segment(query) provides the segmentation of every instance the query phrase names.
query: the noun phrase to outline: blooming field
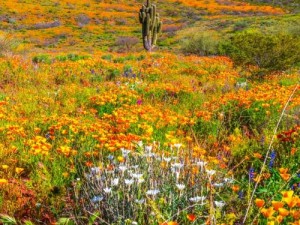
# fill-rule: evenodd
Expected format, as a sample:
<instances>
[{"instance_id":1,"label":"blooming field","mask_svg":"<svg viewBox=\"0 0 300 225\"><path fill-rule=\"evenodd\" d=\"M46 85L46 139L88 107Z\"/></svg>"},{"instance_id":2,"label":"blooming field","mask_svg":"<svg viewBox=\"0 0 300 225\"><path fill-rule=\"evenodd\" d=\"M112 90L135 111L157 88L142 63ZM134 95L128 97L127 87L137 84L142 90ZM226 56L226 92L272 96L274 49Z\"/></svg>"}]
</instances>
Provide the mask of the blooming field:
<instances>
[{"instance_id":1,"label":"blooming field","mask_svg":"<svg viewBox=\"0 0 300 225\"><path fill-rule=\"evenodd\" d=\"M136 1L126 3L113 0L109 1L104 0L94 1L87 0L83 1L73 0L48 0L42 3L37 0L33 0L29 1L25 0L0 1L1 16L0 17L0 26L1 30L6 31L21 42L20 51L29 50L39 52L45 48L50 48L57 52L81 50L92 52L96 50L101 50L118 49L118 40L122 37L139 37L140 30L137 26L138 22L137 13L142 2L137 3ZM202 0L194 1L163 1L159 0L154 2L160 6L160 12L164 25L164 34L162 34L161 40L165 40L166 44L173 41L169 36L175 31L190 25L203 18L211 19L216 17L223 18L232 15L232 17L260 15L283 15L285 10L268 6L257 6L231 0L221 1L212 0L206 1Z\"/></svg>"},{"instance_id":2,"label":"blooming field","mask_svg":"<svg viewBox=\"0 0 300 225\"><path fill-rule=\"evenodd\" d=\"M245 205L252 204L249 217L257 221L288 221L296 223L299 219L298 177L299 143L299 112L300 100L296 74L271 76L264 82L241 80L230 59L223 57L176 56L169 53L137 54L99 54L76 61L67 60L62 63L56 55L49 55L52 63L33 63L26 59L17 56L4 58L0 60L1 80L1 166L0 170L1 200L1 212L23 220L27 219L40 223L50 223L61 217L69 217L85 223L83 218L95 217L95 221L112 224L126 220L143 224L172 224L211 223L226 224L241 221L245 215ZM286 109L273 139L273 131L292 92L295 91ZM253 198L249 199L257 181L258 185ZM266 165L260 174L265 155Z\"/></svg>"},{"instance_id":3,"label":"blooming field","mask_svg":"<svg viewBox=\"0 0 300 225\"><path fill-rule=\"evenodd\" d=\"M210 224L230 225L239 224L300 224L300 91L297 58L289 55L280 48L270 48L268 41L282 45L280 40L299 40L287 38L297 36L298 15L285 15L283 9L266 6L259 6L232 0L158 1L164 28L158 42L160 46L150 53L142 51L137 13L141 6L132 0L128 2L75 0L61 1L42 1L12 0L0 2L0 160L0 224L56 224L169 225ZM235 34L244 29L261 29L262 37L270 31L275 38L280 27L286 27L287 39L265 39L269 56L276 53L290 65L285 73L272 70L275 63L270 60L265 68L258 68L265 58L253 50L255 65L247 64L240 66L228 56L217 56L217 47L236 47L224 44ZM200 56L179 53L179 44L188 38L188 33L205 32L205 36L189 40L193 49L195 40L203 41L199 48L206 48L206 41L214 38L219 39L219 45L209 42L212 51L199 51ZM296 45L285 45L294 51ZM243 46L252 46L250 41Z\"/></svg>"}]
</instances>

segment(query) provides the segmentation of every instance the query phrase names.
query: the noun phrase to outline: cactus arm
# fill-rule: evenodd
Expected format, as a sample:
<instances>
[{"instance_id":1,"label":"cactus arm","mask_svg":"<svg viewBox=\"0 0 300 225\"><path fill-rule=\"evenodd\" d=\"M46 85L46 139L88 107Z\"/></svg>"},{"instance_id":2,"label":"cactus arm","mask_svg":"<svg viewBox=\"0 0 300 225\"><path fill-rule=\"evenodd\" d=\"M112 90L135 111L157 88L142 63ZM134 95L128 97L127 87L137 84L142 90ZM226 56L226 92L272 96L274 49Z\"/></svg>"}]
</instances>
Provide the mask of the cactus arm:
<instances>
[{"instance_id":1,"label":"cactus arm","mask_svg":"<svg viewBox=\"0 0 300 225\"><path fill-rule=\"evenodd\" d=\"M147 0L146 5L143 5L139 13L139 21L142 25L142 29L143 43L144 47L147 51L151 51L154 47L156 44L158 35L161 31L162 24L160 21L159 15L157 12L156 5L152 4L151 5L151 0Z\"/></svg>"}]
</instances>

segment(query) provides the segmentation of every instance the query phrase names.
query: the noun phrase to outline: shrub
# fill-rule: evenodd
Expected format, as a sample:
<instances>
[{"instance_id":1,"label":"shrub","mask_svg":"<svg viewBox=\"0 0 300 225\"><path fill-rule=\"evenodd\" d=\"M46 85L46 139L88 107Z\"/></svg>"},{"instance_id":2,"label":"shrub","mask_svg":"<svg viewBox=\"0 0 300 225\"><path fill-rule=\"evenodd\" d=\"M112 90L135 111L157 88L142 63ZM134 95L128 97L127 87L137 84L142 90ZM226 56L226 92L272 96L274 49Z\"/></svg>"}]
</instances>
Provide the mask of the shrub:
<instances>
[{"instance_id":1,"label":"shrub","mask_svg":"<svg viewBox=\"0 0 300 225\"><path fill-rule=\"evenodd\" d=\"M139 39L135 37L125 36L122 36L118 37L116 41L116 45L122 48L123 51L128 51L132 50L133 47L138 43L139 43Z\"/></svg>"},{"instance_id":2,"label":"shrub","mask_svg":"<svg viewBox=\"0 0 300 225\"><path fill-rule=\"evenodd\" d=\"M75 19L78 25L79 26L81 27L89 24L91 19L85 14L79 14Z\"/></svg>"},{"instance_id":3,"label":"shrub","mask_svg":"<svg viewBox=\"0 0 300 225\"><path fill-rule=\"evenodd\" d=\"M218 52L219 37L218 36L215 32L202 32L201 34L197 33L192 35L186 39L183 43L182 47L182 51L186 54L195 54L203 56L210 55L216 55Z\"/></svg>"},{"instance_id":4,"label":"shrub","mask_svg":"<svg viewBox=\"0 0 300 225\"><path fill-rule=\"evenodd\" d=\"M243 66L247 66L252 65L257 66L261 69L271 71L281 70L285 70L291 67L297 63L300 59L299 53L300 51L300 39L299 37L284 33L264 33L260 31L246 31L234 35L228 43L222 44L222 48L226 54L230 56L234 61L235 63Z\"/></svg>"},{"instance_id":5,"label":"shrub","mask_svg":"<svg viewBox=\"0 0 300 225\"><path fill-rule=\"evenodd\" d=\"M101 55L101 59L109 61L111 61L113 57L111 54L107 54L102 56Z\"/></svg>"},{"instance_id":6,"label":"shrub","mask_svg":"<svg viewBox=\"0 0 300 225\"><path fill-rule=\"evenodd\" d=\"M3 54L11 52L17 47L18 43L13 39L9 36L5 35L0 35L0 56L4 55Z\"/></svg>"},{"instance_id":7,"label":"shrub","mask_svg":"<svg viewBox=\"0 0 300 225\"><path fill-rule=\"evenodd\" d=\"M43 55L38 55L33 57L32 62L35 63L46 63L50 64L52 61L49 55L41 54Z\"/></svg>"},{"instance_id":8,"label":"shrub","mask_svg":"<svg viewBox=\"0 0 300 225\"><path fill-rule=\"evenodd\" d=\"M67 55L67 58L72 61L75 61L82 60L90 58L90 56L83 55L79 55L71 53Z\"/></svg>"}]
</instances>

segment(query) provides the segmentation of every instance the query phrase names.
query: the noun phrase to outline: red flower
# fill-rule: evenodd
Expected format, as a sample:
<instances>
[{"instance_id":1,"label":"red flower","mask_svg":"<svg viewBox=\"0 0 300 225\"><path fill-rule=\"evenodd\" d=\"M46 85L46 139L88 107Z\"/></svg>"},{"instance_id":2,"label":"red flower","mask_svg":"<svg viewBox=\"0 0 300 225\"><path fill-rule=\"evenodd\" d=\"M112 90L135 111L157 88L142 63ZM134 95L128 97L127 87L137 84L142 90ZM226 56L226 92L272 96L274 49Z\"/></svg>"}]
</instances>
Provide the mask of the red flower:
<instances>
[{"instance_id":1,"label":"red flower","mask_svg":"<svg viewBox=\"0 0 300 225\"><path fill-rule=\"evenodd\" d=\"M187 214L187 219L192 222L194 222L196 220L196 216L193 214Z\"/></svg>"}]
</instances>

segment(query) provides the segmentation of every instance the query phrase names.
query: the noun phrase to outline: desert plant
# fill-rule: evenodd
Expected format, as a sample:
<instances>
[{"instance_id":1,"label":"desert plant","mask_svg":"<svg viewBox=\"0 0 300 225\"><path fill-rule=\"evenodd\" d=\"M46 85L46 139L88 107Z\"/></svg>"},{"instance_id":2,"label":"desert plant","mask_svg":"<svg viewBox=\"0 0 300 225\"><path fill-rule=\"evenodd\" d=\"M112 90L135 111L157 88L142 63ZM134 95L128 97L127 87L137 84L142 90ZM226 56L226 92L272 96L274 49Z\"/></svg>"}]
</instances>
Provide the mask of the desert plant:
<instances>
[{"instance_id":1,"label":"desert plant","mask_svg":"<svg viewBox=\"0 0 300 225\"><path fill-rule=\"evenodd\" d=\"M7 35L0 35L0 56L4 55L13 51L18 45L18 44L11 36Z\"/></svg>"},{"instance_id":2,"label":"desert plant","mask_svg":"<svg viewBox=\"0 0 300 225\"><path fill-rule=\"evenodd\" d=\"M266 33L259 31L245 31L237 34L232 37L230 43L224 44L225 54L231 56L235 63L244 66L253 65L267 71L285 70L291 67L300 61L300 58L298 53L300 50L300 41L299 37L290 34L284 33Z\"/></svg>"},{"instance_id":3,"label":"desert plant","mask_svg":"<svg viewBox=\"0 0 300 225\"><path fill-rule=\"evenodd\" d=\"M144 48L148 51L150 51L155 47L158 35L161 31L162 26L162 22L160 20L159 15L156 11L156 7L153 3L152 5L150 0L147 0L147 4L142 6L139 13L139 20L142 25L142 32L143 42Z\"/></svg>"},{"instance_id":4,"label":"desert plant","mask_svg":"<svg viewBox=\"0 0 300 225\"><path fill-rule=\"evenodd\" d=\"M183 53L188 54L195 54L203 56L210 55L216 55L218 52L218 46L219 38L216 33L212 32L203 32L199 33L193 34L186 39L183 43L182 48Z\"/></svg>"}]
</instances>

